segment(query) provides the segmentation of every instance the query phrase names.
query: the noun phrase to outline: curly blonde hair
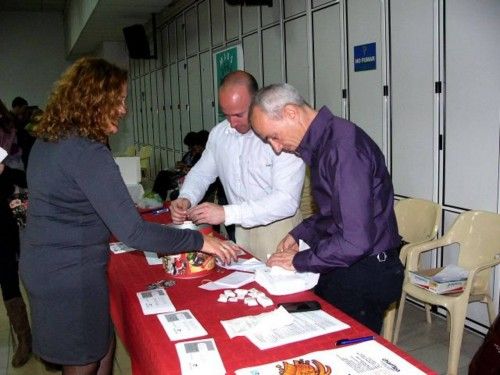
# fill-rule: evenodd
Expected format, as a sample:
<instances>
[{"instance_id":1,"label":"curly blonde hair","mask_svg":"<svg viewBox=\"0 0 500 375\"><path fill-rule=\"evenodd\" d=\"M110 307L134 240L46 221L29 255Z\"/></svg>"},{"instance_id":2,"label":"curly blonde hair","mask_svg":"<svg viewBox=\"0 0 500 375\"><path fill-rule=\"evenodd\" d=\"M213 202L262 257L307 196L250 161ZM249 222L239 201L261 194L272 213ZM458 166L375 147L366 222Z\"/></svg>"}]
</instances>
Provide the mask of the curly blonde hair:
<instances>
[{"instance_id":1,"label":"curly blonde hair","mask_svg":"<svg viewBox=\"0 0 500 375\"><path fill-rule=\"evenodd\" d=\"M116 123L121 116L118 109L123 100L121 92L127 81L127 71L99 58L85 57L79 59L67 69L56 83L50 97L44 113L38 119L35 135L48 141L55 142L73 135L76 135L104 143L107 137L106 130L110 123Z\"/></svg>"}]
</instances>

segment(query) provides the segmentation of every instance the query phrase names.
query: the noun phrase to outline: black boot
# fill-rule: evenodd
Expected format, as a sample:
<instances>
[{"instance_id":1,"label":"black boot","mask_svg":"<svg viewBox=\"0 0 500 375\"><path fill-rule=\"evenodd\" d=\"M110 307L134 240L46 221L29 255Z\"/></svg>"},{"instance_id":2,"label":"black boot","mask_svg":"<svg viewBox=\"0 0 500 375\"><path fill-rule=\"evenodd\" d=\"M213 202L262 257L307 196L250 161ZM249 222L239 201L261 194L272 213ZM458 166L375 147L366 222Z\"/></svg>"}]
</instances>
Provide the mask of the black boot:
<instances>
[{"instance_id":1,"label":"black boot","mask_svg":"<svg viewBox=\"0 0 500 375\"><path fill-rule=\"evenodd\" d=\"M12 367L21 367L29 360L32 349L32 341L30 328L25 304L22 297L16 297L4 302L10 322L17 337L17 341L18 341L16 350L12 359Z\"/></svg>"}]
</instances>

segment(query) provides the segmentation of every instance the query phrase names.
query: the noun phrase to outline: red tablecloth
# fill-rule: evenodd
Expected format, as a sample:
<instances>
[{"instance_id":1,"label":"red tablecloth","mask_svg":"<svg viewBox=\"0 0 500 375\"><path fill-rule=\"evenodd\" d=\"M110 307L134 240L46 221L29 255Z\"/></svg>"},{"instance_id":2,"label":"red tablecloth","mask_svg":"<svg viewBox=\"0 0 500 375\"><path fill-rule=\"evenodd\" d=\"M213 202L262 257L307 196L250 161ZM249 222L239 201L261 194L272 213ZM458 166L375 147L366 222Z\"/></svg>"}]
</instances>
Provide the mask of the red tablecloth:
<instances>
[{"instance_id":1,"label":"red tablecloth","mask_svg":"<svg viewBox=\"0 0 500 375\"><path fill-rule=\"evenodd\" d=\"M203 279L215 280L226 274L226 270L218 270L207 277L199 279L176 279L176 285L167 289L169 295L177 310L190 309L208 333L208 337L214 338L228 374L233 374L236 369L282 360L315 351L333 348L335 341L342 338L353 338L375 334L370 330L310 292L278 297L270 295L256 283L248 284L244 288L254 287L265 292L272 298L275 304L291 301L314 300L320 301L323 310L350 325L350 329L266 350L261 351L244 337L230 339L219 321L270 311L276 307L262 308L261 306L249 307L242 303L220 303L216 301L221 291L208 291L198 288ZM174 343L169 340L156 315L143 315L136 293L147 289L147 285L155 281L169 278L161 265L148 266L142 251L121 254L112 254L109 264L109 280L111 315L118 334L130 356L134 375L145 375L180 374L180 365ZM381 337L376 335L376 340L428 374L437 374ZM154 215L148 214L143 216L148 220L167 223L170 219L168 214Z\"/></svg>"}]
</instances>

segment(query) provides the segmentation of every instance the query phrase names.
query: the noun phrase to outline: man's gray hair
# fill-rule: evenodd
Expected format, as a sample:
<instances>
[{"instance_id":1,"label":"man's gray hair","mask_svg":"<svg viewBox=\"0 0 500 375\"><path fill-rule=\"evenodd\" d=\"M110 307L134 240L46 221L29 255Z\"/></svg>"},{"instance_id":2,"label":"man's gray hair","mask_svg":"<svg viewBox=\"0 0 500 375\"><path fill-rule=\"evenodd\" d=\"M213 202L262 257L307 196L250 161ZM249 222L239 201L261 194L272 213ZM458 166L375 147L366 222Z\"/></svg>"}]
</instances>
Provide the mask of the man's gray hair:
<instances>
[{"instance_id":1,"label":"man's gray hair","mask_svg":"<svg viewBox=\"0 0 500 375\"><path fill-rule=\"evenodd\" d=\"M307 102L304 99L299 93L297 89L286 83L282 83L280 84L273 84L260 89L253 98L252 109L256 106L259 106L262 111L271 118L276 119L281 119L283 109L286 105L291 104L299 106L308 106Z\"/></svg>"}]
</instances>

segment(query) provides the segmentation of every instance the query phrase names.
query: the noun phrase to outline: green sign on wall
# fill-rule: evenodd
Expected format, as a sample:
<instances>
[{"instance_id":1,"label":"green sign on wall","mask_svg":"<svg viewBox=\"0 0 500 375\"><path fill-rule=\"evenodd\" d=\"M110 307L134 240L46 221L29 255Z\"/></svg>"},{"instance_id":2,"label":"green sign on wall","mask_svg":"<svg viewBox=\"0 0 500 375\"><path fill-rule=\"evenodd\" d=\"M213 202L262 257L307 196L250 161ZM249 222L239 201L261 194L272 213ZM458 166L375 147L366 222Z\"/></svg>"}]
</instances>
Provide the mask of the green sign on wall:
<instances>
[{"instance_id":1,"label":"green sign on wall","mask_svg":"<svg viewBox=\"0 0 500 375\"><path fill-rule=\"evenodd\" d=\"M243 53L242 49L241 44L238 45L232 46L223 50L218 51L213 54L214 72L214 84L216 101L217 117L217 121L219 122L223 120L224 116L219 109L218 102L218 90L221 82L224 77L229 73L236 70L243 70Z\"/></svg>"}]
</instances>

